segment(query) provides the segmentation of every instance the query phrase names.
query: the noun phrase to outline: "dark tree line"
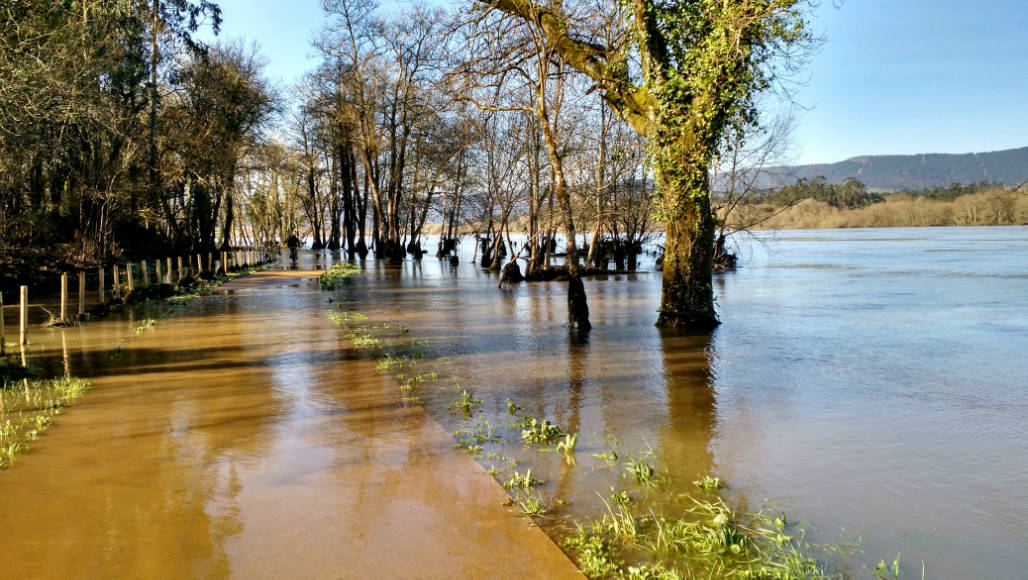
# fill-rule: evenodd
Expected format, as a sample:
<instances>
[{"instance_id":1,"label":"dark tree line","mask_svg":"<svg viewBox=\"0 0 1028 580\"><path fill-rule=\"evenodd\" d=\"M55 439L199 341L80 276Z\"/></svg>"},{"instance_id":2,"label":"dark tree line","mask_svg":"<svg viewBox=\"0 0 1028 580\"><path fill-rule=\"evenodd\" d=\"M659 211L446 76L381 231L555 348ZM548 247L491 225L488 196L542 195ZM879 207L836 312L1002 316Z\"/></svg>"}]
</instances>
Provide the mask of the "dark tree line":
<instances>
[{"instance_id":1,"label":"dark tree line","mask_svg":"<svg viewBox=\"0 0 1028 580\"><path fill-rule=\"evenodd\" d=\"M697 0L669 5L647 0L613 3L480 0L450 12L418 5L385 15L372 0L322 0L326 24L313 43L322 60L286 97L263 80L261 56L241 44L202 45L195 36L203 25L218 29L221 11L209 0L97 0L93 2L14 0L0 9L0 219L0 248L58 247L66 261L95 262L123 254L208 251L233 245L276 243L296 232L317 247L391 260L424 255L423 231L441 235L437 256L455 256L456 245L469 233L484 266L499 270L503 260L523 259L529 272L558 266L573 280L568 320L587 329L588 318L578 273L583 264L629 263L658 223L667 226L661 323L707 330L716 324L710 275L716 220L711 209L709 175L730 130L740 136L756 123L754 95L769 88L809 39L798 0ZM515 251L511 232L527 232L529 242Z\"/></svg>"}]
</instances>

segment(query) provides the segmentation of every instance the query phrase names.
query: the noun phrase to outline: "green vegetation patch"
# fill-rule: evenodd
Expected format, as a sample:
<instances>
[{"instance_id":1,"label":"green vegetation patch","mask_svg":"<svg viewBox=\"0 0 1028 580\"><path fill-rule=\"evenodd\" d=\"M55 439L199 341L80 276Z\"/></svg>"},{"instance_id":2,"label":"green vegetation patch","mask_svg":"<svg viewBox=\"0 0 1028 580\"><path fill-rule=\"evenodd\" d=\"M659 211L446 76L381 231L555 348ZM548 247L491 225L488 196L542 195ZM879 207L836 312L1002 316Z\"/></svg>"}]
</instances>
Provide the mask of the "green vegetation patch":
<instances>
[{"instance_id":1,"label":"green vegetation patch","mask_svg":"<svg viewBox=\"0 0 1028 580\"><path fill-rule=\"evenodd\" d=\"M784 515L764 512L737 514L719 498L711 500L683 496L684 505L673 515L673 509L634 513L627 501L604 501L608 511L602 517L585 525L578 524L577 532L564 540L564 546L573 551L582 571L589 577L660 578L707 578L816 579L838 577L812 555L823 548L805 542L802 530L790 530Z\"/></svg>"},{"instance_id":2,"label":"green vegetation patch","mask_svg":"<svg viewBox=\"0 0 1028 580\"><path fill-rule=\"evenodd\" d=\"M353 275L360 272L360 268L349 263L341 262L335 264L321 274L319 278L319 285L322 290L335 290L341 287L342 284L349 283Z\"/></svg>"},{"instance_id":3,"label":"green vegetation patch","mask_svg":"<svg viewBox=\"0 0 1028 580\"><path fill-rule=\"evenodd\" d=\"M0 389L0 470L12 467L16 457L27 451L30 443L36 440L52 423L53 417L59 415L90 386L87 380L71 377L65 377L56 379L42 380L23 379L18 381L5 381Z\"/></svg>"}]
</instances>

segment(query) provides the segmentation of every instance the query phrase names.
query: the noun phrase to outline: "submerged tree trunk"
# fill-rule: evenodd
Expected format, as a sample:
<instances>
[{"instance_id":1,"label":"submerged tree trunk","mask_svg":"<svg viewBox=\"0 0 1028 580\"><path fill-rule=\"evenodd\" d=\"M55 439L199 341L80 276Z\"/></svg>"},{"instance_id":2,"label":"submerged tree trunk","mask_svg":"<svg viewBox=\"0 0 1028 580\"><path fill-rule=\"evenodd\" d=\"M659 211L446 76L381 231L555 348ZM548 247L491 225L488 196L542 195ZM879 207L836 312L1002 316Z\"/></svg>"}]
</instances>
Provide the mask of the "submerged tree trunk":
<instances>
[{"instance_id":1,"label":"submerged tree trunk","mask_svg":"<svg viewBox=\"0 0 1028 580\"><path fill-rule=\"evenodd\" d=\"M706 156L694 154L698 147L693 143L684 144L680 138L663 140L658 135L658 147L654 148L653 160L656 177L662 196L662 211L667 224L661 305L657 325L686 327L696 331L710 331L720 323L714 310L712 280L715 222L710 205Z\"/></svg>"}]
</instances>

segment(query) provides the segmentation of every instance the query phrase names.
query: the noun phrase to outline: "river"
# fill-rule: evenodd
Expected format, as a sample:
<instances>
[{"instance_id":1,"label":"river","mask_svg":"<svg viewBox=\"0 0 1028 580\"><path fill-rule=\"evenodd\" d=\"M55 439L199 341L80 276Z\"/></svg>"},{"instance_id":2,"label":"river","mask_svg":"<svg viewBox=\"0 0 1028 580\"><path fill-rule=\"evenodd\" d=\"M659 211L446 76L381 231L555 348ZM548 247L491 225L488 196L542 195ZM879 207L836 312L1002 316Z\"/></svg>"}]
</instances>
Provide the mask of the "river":
<instances>
[{"instance_id":1,"label":"river","mask_svg":"<svg viewBox=\"0 0 1028 580\"><path fill-rule=\"evenodd\" d=\"M714 277L721 327L706 337L655 328L661 278L644 259L641 272L590 278L585 282L594 329L585 337L568 334L564 283L531 283L498 290L496 276L475 267L467 241L458 267L431 256L394 267L368 260L349 286L332 295L293 282L217 293L142 331L138 320L155 313L130 312L74 329L34 331L36 364L93 377L94 386L0 481L0 512L8 523L8 565L34 575L167 573L177 575L343 574L386 569L441 557L422 542L394 543L414 505L426 534L448 538L450 558L487 550L491 538L520 538L523 531L488 514L503 512L491 490L477 487L472 461L453 459L439 436L486 420L499 428L510 420L507 401L580 435L573 466L556 453L490 443L477 459L486 470L500 463L488 451L514 454L538 479L553 513L543 523L557 535L572 522L602 513L598 493L615 488L648 495L595 455L612 451L653 462L675 489L691 490L691 481L709 473L721 477L729 504L743 511L770 505L809 525L808 538L829 544L860 536L860 554L832 562L857 575L899 553L906 577L950 578L1025 578L1028 535L1028 227L764 231L739 241L741 268ZM427 415L400 401L403 394L348 348L340 332L326 324L329 297L368 317L368 324L401 328L441 378L423 388ZM470 420L448 411L457 392L466 389L483 403ZM346 542L359 542L368 561L349 569ZM479 521L496 536L459 532L464 521ZM457 572L444 557L431 570ZM315 257L322 267L340 258L326 253ZM525 544L554 557L537 538Z\"/></svg>"},{"instance_id":2,"label":"river","mask_svg":"<svg viewBox=\"0 0 1028 580\"><path fill-rule=\"evenodd\" d=\"M1028 543L1028 276L1028 227L828 230L761 232L738 242L742 267L714 278L721 325L710 337L691 337L654 328L660 288L660 272L592 278L585 283L594 328L585 341L568 337L562 283L535 283L499 290L494 277L473 266L468 243L457 269L430 256L399 268L371 268L351 292L355 307L374 321L389 320L407 325L412 335L428 340L428 352L450 358L454 380L485 402L475 421L507 422L506 400L579 433L578 466L570 469L553 453L527 457L552 494L570 501L556 515L573 519L602 512L595 492L625 486L623 474L591 456L616 446L622 453L649 454L683 488L707 472L726 481L725 495L739 508L758 509L766 503L812 525L809 537L826 543L861 537L861 553L838 564L857 574L883 559L889 562L899 553L906 576L937 578L1024 578ZM429 409L453 430L463 423L445 412L450 393L429 398Z\"/></svg>"}]
</instances>

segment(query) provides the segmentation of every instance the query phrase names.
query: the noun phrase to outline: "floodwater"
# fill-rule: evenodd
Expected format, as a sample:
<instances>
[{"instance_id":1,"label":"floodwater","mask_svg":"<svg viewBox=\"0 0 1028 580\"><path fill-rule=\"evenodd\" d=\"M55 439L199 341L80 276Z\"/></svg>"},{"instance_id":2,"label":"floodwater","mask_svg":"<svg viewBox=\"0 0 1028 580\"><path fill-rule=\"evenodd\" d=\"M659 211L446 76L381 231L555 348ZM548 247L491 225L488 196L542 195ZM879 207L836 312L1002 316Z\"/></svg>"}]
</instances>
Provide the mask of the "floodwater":
<instances>
[{"instance_id":1,"label":"floodwater","mask_svg":"<svg viewBox=\"0 0 1028 580\"><path fill-rule=\"evenodd\" d=\"M725 496L734 508L756 510L767 503L812 526L807 538L824 543L860 535L862 553L836 563L857 575L900 552L906 577L951 578L1024 578L1028 555L1028 227L764 232L739 244L743 267L714 279L722 325L709 337L654 328L659 297L660 273L618 274L585 281L594 328L587 338L568 334L563 283L534 283L498 290L496 276L475 267L466 242L459 267L431 257L394 267L368 260L363 274L334 296L375 324L404 325L441 379L423 387L426 409L405 403L394 379L376 372L374 359L359 354L327 320L328 294L294 280L241 283L232 292L199 300L136 337L134 327L145 314L131 313L72 329L37 331L37 363L93 377L94 385L9 472L0 472L0 518L6 526L3 572L19 576L484 576L515 570L548 577L571 572L554 543L500 506L504 492L482 472L498 462L455 452L447 433L487 420L500 430L510 419L506 400L580 435L573 466L557 454L510 444L496 450L516 455L542 484L540 489L553 511L543 525L557 536L573 520L597 516L611 487L648 495L595 455L611 450L651 461L683 492L707 472L723 479ZM484 402L470 421L449 412L457 384Z\"/></svg>"},{"instance_id":2,"label":"floodwater","mask_svg":"<svg viewBox=\"0 0 1028 580\"><path fill-rule=\"evenodd\" d=\"M532 577L577 577L575 567L541 530L501 506L506 495L471 458L453 451L451 438L422 408L401 403L392 378L375 371L373 360L359 358L327 318L328 299L306 273L271 271L232 282L218 294L196 300L175 315L137 332L141 320L155 312L131 311L70 329L32 329L32 364L91 378L93 385L8 471L0 472L0 519L4 526L0 578L112 577L117 578L451 577L526 574Z\"/></svg>"},{"instance_id":3,"label":"floodwater","mask_svg":"<svg viewBox=\"0 0 1028 580\"><path fill-rule=\"evenodd\" d=\"M524 408L520 413L548 419L579 435L576 466L569 466L556 454L519 451L547 496L569 501L555 508L550 527L603 512L597 493L608 494L611 487L646 494L594 455L616 448L620 456L651 457L682 491L690 491L692 481L709 472L726 481L725 495L736 508L756 510L767 504L811 525L809 540L840 544L861 537L860 554L835 563L856 576L899 553L906 576L935 578L1025 578L1028 554L1028 227L765 232L739 243L743 267L714 279L722 325L708 338L654 328L660 288L660 273L624 274L586 280L593 329L586 340L568 335L562 283L535 283L499 290L496 277L474 267L468 246L458 268L430 257L395 268L373 265L347 291L353 306L374 321L401 323L429 344L423 349L448 361L448 377L485 402L472 420L462 420L446 410L455 390L429 391L427 408L452 431L486 420L498 427L508 422L507 399Z\"/></svg>"}]
</instances>

